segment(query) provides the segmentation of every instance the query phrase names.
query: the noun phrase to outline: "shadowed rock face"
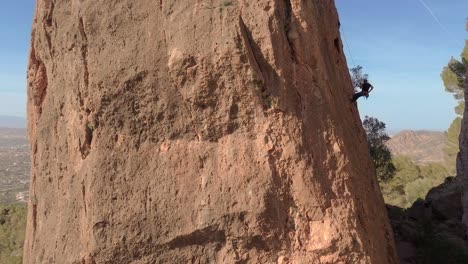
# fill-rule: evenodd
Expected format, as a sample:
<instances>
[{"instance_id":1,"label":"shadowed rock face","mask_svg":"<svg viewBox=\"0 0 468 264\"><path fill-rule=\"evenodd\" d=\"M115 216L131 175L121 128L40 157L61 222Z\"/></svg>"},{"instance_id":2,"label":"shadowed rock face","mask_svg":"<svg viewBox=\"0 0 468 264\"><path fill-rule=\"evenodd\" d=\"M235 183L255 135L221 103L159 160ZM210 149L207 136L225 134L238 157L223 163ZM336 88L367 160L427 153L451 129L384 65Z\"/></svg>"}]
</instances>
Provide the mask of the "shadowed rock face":
<instances>
[{"instance_id":1,"label":"shadowed rock face","mask_svg":"<svg viewBox=\"0 0 468 264\"><path fill-rule=\"evenodd\" d=\"M465 226L465 235L468 236L468 110L467 108L468 104L468 100L465 100L465 108L463 117L461 130L459 138L459 144L460 150L457 156L457 177L460 183L460 186L463 191L462 199L463 209L463 214L462 221ZM464 85L464 98L468 98L468 78L465 78ZM468 76L468 68L465 75Z\"/></svg>"},{"instance_id":2,"label":"shadowed rock face","mask_svg":"<svg viewBox=\"0 0 468 264\"><path fill-rule=\"evenodd\" d=\"M210 1L140 0L102 1L76 0L70 1L38 0L33 32L29 70L28 103L29 130L32 150L31 195L24 263L339 263L397 263L392 234L367 149L365 137L355 106L349 102L352 90L340 39L338 18L333 1L288 1L272 0Z\"/></svg>"},{"instance_id":3,"label":"shadowed rock face","mask_svg":"<svg viewBox=\"0 0 468 264\"><path fill-rule=\"evenodd\" d=\"M463 215L462 196L462 190L460 186L459 178L450 177L442 184L430 190L424 200L418 199L410 208L404 209L388 205L388 211L391 223L393 228L396 245L401 264L422 263L466 263L468 248L468 242L465 233L465 227L461 220Z\"/></svg>"}]
</instances>

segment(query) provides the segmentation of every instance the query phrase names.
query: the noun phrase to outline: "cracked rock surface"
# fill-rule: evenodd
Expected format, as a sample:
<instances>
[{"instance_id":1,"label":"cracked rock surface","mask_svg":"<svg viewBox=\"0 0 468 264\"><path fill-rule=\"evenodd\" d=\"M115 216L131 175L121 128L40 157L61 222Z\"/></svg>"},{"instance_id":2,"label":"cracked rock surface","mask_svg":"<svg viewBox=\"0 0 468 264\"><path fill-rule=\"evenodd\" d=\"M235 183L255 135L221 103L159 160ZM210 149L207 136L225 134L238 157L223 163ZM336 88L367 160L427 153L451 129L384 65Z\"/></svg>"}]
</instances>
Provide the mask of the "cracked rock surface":
<instances>
[{"instance_id":1,"label":"cracked rock surface","mask_svg":"<svg viewBox=\"0 0 468 264\"><path fill-rule=\"evenodd\" d=\"M283 263L397 263L392 234L367 148L365 136L356 107L348 101L353 93L340 38L338 17L333 1L287 0L228 1L146 0L95 1L85 0L37 0L28 73L28 123L32 154L31 189L24 263Z\"/></svg>"}]
</instances>

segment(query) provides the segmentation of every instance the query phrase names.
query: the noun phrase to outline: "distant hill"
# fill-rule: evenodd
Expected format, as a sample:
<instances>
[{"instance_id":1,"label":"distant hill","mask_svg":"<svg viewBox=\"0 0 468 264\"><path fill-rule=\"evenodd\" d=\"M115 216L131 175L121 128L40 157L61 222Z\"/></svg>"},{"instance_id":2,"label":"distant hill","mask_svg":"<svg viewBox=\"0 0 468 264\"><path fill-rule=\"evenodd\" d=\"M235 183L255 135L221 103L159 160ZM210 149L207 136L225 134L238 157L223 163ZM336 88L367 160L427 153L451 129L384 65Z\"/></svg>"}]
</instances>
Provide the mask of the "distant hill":
<instances>
[{"instance_id":1,"label":"distant hill","mask_svg":"<svg viewBox=\"0 0 468 264\"><path fill-rule=\"evenodd\" d=\"M425 164L433 162L442 163L444 162L444 154L443 150L445 146L444 143L444 133L436 131L415 131L405 130L393 136L387 143L387 145L390 149L393 155L403 155L408 157L418 164Z\"/></svg>"},{"instance_id":2,"label":"distant hill","mask_svg":"<svg viewBox=\"0 0 468 264\"><path fill-rule=\"evenodd\" d=\"M26 118L12 116L8 116L0 115L0 127L7 128L25 128L27 127L27 123Z\"/></svg>"}]
</instances>

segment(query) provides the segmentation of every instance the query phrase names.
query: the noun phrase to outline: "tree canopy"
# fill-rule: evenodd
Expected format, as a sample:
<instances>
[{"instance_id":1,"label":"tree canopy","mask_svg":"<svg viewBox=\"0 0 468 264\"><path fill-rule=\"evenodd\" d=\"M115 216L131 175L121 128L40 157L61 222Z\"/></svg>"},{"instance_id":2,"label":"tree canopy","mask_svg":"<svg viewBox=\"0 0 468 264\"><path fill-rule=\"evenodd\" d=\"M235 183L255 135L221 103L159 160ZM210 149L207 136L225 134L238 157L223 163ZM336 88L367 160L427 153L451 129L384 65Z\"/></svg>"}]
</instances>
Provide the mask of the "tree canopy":
<instances>
[{"instance_id":1,"label":"tree canopy","mask_svg":"<svg viewBox=\"0 0 468 264\"><path fill-rule=\"evenodd\" d=\"M361 87L362 83L363 83L364 79L368 79L368 74L364 74L362 70L363 70L363 67L359 65L355 67L350 69L350 73L353 86L353 88Z\"/></svg>"},{"instance_id":2,"label":"tree canopy","mask_svg":"<svg viewBox=\"0 0 468 264\"><path fill-rule=\"evenodd\" d=\"M448 63L443 69L441 75L446 91L453 94L458 103L454 110L458 116L462 116L465 110L464 85L466 77L466 72L468 68L468 41L465 41L465 46L460 56L459 60L452 57ZM455 172L456 157L459 151L459 142L458 138L461 130L461 117L457 117L452 123L448 130L445 133L445 143L446 147L444 149L448 169L453 173ZM468 22L466 28L468 32Z\"/></svg>"},{"instance_id":3,"label":"tree canopy","mask_svg":"<svg viewBox=\"0 0 468 264\"><path fill-rule=\"evenodd\" d=\"M376 171L377 177L379 181L386 181L390 179L394 176L396 169L392 162L392 156L390 151L386 145L386 143L390 138L385 130L386 125L382 122L375 118L366 116L363 122L363 126L366 132L369 148L370 154L373 160Z\"/></svg>"},{"instance_id":4,"label":"tree canopy","mask_svg":"<svg viewBox=\"0 0 468 264\"><path fill-rule=\"evenodd\" d=\"M463 82L462 76L460 74L463 68L462 63L452 58L448 64L448 65L443 68L441 75L446 91L453 94L456 100L463 100L464 94L462 82Z\"/></svg>"},{"instance_id":5,"label":"tree canopy","mask_svg":"<svg viewBox=\"0 0 468 264\"><path fill-rule=\"evenodd\" d=\"M27 208L22 205L0 205L0 264L9 264L22 263L23 247L25 235L26 223L26 218Z\"/></svg>"},{"instance_id":6,"label":"tree canopy","mask_svg":"<svg viewBox=\"0 0 468 264\"><path fill-rule=\"evenodd\" d=\"M457 117L452 123L447 131L445 131L445 146L444 150L447 167L451 173L455 173L456 169L456 161L457 155L459 151L459 136L461 129L462 117Z\"/></svg>"},{"instance_id":7,"label":"tree canopy","mask_svg":"<svg viewBox=\"0 0 468 264\"><path fill-rule=\"evenodd\" d=\"M463 101L464 99L464 87L463 89L464 84L465 76L468 65L468 41L465 41L465 46L460 56L459 60L452 57L449 61L447 65L443 69L441 75L446 91L453 94L456 100ZM468 32L468 22L466 26Z\"/></svg>"},{"instance_id":8,"label":"tree canopy","mask_svg":"<svg viewBox=\"0 0 468 264\"><path fill-rule=\"evenodd\" d=\"M418 199L424 199L427 194L433 187L441 184L450 174L446 167L440 164L434 163L419 165L413 162L410 158L402 156L395 156L392 160L396 169L394 177L387 181L383 182L379 182L385 201L388 204L400 207L409 207Z\"/></svg>"}]
</instances>

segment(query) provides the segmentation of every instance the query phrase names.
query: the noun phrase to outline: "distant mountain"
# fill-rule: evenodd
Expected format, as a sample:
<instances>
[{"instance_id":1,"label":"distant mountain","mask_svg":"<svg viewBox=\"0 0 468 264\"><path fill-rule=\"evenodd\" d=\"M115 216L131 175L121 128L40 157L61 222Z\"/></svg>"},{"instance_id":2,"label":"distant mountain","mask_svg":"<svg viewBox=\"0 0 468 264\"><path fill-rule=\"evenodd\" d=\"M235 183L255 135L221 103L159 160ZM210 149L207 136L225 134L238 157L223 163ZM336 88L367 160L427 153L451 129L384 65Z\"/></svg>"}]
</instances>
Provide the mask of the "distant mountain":
<instances>
[{"instance_id":1,"label":"distant mountain","mask_svg":"<svg viewBox=\"0 0 468 264\"><path fill-rule=\"evenodd\" d=\"M445 146L444 141L444 133L436 131L415 131L405 130L393 136L387 143L387 144L393 155L403 155L408 157L419 164L425 164L433 162L444 163L444 154L443 150Z\"/></svg>"},{"instance_id":2,"label":"distant mountain","mask_svg":"<svg viewBox=\"0 0 468 264\"><path fill-rule=\"evenodd\" d=\"M27 127L27 123L26 118L11 116L6 116L0 115L0 127L7 128L25 128Z\"/></svg>"}]
</instances>

